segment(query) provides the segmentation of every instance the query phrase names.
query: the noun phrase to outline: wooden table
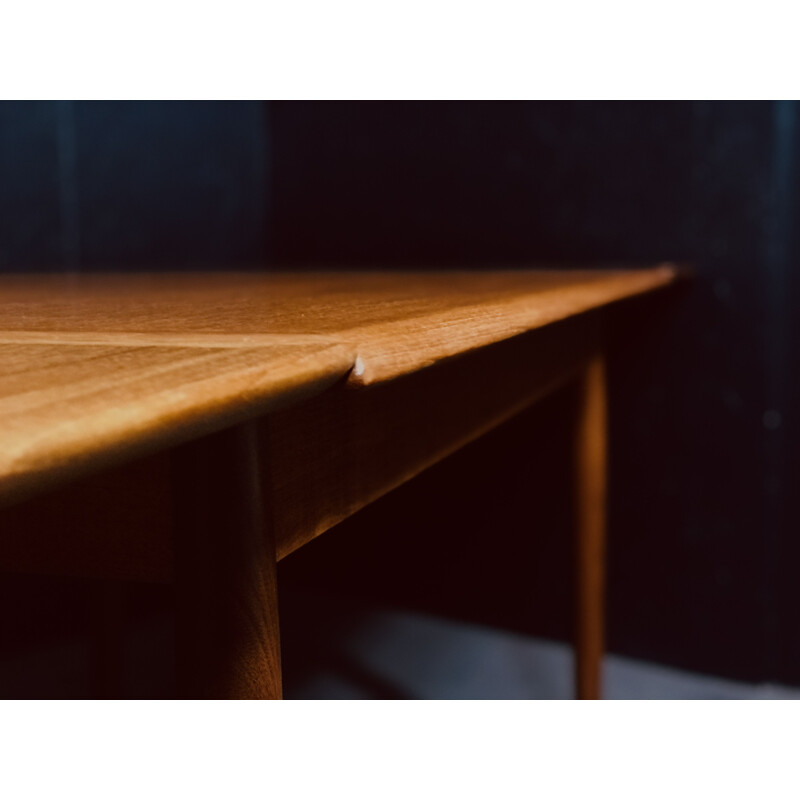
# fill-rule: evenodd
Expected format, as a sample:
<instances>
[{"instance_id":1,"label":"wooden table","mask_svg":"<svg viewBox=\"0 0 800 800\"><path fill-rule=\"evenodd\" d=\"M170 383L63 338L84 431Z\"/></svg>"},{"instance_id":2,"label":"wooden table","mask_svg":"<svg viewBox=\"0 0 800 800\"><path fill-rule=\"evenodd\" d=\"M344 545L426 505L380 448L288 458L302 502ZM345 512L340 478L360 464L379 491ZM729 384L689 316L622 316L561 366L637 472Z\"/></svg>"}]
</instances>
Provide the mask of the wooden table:
<instances>
[{"instance_id":1,"label":"wooden table","mask_svg":"<svg viewBox=\"0 0 800 800\"><path fill-rule=\"evenodd\" d=\"M177 671L180 696L203 698L279 698L281 693L276 562L339 522L568 381L579 381L582 399L575 429L578 624L576 635L578 697L599 697L603 631L603 572L606 424L603 325L610 304L671 284L678 274L671 265L633 271L542 271L6 276L0 279L0 563L2 570L175 583L177 598Z\"/></svg>"}]
</instances>

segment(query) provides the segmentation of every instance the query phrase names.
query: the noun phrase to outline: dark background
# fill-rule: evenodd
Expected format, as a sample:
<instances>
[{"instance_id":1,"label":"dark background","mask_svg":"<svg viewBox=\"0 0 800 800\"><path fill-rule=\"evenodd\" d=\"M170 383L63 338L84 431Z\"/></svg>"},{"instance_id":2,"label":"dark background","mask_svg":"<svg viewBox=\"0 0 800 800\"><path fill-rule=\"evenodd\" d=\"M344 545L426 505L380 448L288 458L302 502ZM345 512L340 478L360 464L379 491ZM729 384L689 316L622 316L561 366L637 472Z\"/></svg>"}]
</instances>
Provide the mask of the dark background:
<instances>
[{"instance_id":1,"label":"dark background","mask_svg":"<svg viewBox=\"0 0 800 800\"><path fill-rule=\"evenodd\" d=\"M0 268L4 271L191 268L259 269L275 266L509 267L517 265L646 264L669 259L691 263L697 275L690 288L625 306L612 331L609 646L614 652L750 681L800 682L798 506L793 489L798 476L797 371L792 368L797 349L795 208L800 134L794 102L415 102L309 103L38 102L0 104ZM380 501L281 564L284 585L397 604L553 638L569 638L569 462L563 457L572 395L566 390ZM299 672L313 655L295 626L290 598L282 608L287 666ZM40 582L27 600L43 631L68 624L54 608ZM1 588L6 610L19 602L20 583L8 578ZM24 640L18 614L10 642Z\"/></svg>"}]
</instances>

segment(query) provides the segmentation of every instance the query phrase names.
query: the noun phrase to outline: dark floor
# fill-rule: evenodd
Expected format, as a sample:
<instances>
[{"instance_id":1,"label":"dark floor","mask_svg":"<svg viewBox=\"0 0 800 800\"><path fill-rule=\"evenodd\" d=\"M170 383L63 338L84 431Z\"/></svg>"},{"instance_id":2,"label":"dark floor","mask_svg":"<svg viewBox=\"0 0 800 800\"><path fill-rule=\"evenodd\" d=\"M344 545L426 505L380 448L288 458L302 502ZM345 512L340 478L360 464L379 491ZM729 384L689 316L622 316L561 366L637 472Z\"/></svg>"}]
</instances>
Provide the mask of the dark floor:
<instances>
[{"instance_id":1,"label":"dark floor","mask_svg":"<svg viewBox=\"0 0 800 800\"><path fill-rule=\"evenodd\" d=\"M572 653L568 645L543 638L409 610L394 609L363 600L287 587L281 596L281 622L286 699L567 699L572 697ZM98 598L98 586L91 582L53 582L6 577L7 601L0 646L0 698L80 699L95 696L97 655L92 650L98 628L91 612ZM126 621L119 642L116 696L144 699L174 697L174 626L168 587L128 587L119 619ZM611 655L605 658L605 696L610 699L800 699L800 688L742 683Z\"/></svg>"},{"instance_id":2,"label":"dark floor","mask_svg":"<svg viewBox=\"0 0 800 800\"><path fill-rule=\"evenodd\" d=\"M568 699L572 697L572 650L564 644L421 614L364 607L358 609L326 597L323 602L311 597L293 597L297 625L305 613L307 630L322 641L313 669L292 671L287 678L286 695L293 699L373 699L389 697L415 699ZM611 655L605 658L605 698L610 699L800 699L800 689L768 684L750 685Z\"/></svg>"}]
</instances>

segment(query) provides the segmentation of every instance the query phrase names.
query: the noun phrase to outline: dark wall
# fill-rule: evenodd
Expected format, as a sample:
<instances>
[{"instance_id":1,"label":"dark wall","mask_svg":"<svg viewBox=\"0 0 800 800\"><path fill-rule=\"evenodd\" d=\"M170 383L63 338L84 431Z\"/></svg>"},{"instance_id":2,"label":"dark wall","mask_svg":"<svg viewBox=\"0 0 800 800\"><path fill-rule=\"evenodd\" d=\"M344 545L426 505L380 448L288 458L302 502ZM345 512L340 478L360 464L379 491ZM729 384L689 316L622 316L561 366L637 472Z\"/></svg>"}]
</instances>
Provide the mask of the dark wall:
<instances>
[{"instance_id":1,"label":"dark wall","mask_svg":"<svg viewBox=\"0 0 800 800\"><path fill-rule=\"evenodd\" d=\"M800 681L800 640L797 629L798 592L794 578L797 521L792 486L798 468L796 424L792 414L799 388L792 366L798 334L790 313L796 293L794 229L798 136L794 103L272 103L271 256L279 262L375 265L506 265L533 261L566 266L587 261L639 264L669 259L691 262L698 276L686 295L632 306L616 327L611 365L612 434L610 580L610 640L618 652L752 680ZM444 582L427 599L458 594L451 571L443 570ZM502 502L518 506L517 521L526 512L519 494L507 493ZM552 592L569 577L562 567ZM532 622L533 631L548 631L547 624Z\"/></svg>"},{"instance_id":2,"label":"dark wall","mask_svg":"<svg viewBox=\"0 0 800 800\"><path fill-rule=\"evenodd\" d=\"M264 103L252 102L62 102L5 102L0 105L0 266L4 270L50 269L122 269L144 264L178 269L195 266L262 263L266 245L267 137Z\"/></svg>"},{"instance_id":3,"label":"dark wall","mask_svg":"<svg viewBox=\"0 0 800 800\"><path fill-rule=\"evenodd\" d=\"M668 259L692 262L697 276L689 290L627 307L612 331L611 427L610 645L617 652L740 678L800 683L799 594L792 567L800 559L793 485L800 466L795 408L800 389L793 365L799 333L791 310L798 295L794 230L800 137L794 103L0 103L0 270L215 266L240 268L261 264L390 266L505 266L517 264L647 263ZM342 587L414 603L451 614L558 637L568 634L567 495L558 493L569 464L542 462L538 455L565 442L570 400L567 392L542 407L542 423L526 416L363 514L332 536L284 569L287 581L331 574L329 559L338 559ZM368 564L349 558L381 529L385 546L368 550L374 563L386 564L382 579L365 580ZM425 565L410 556L402 538L412 528L418 543L444 537ZM502 555L516 540L527 546L512 563ZM448 490L437 493L434 480L443 478ZM496 478L511 466L513 481ZM454 536L470 528L475 539Z\"/></svg>"}]
</instances>

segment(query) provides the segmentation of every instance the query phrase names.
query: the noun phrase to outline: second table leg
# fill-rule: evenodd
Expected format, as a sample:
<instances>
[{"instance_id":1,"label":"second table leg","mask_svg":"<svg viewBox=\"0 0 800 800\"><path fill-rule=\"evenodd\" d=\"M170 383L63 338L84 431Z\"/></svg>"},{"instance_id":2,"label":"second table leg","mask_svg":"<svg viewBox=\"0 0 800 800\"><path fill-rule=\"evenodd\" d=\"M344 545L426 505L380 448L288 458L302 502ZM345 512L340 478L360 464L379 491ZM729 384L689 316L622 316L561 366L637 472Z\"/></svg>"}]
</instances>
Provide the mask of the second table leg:
<instances>
[{"instance_id":1,"label":"second table leg","mask_svg":"<svg viewBox=\"0 0 800 800\"><path fill-rule=\"evenodd\" d=\"M577 574L576 695L578 699L599 699L601 694L601 677L604 636L606 492L607 405L604 356L598 354L586 366L579 380L579 403L575 432L575 473Z\"/></svg>"}]
</instances>

